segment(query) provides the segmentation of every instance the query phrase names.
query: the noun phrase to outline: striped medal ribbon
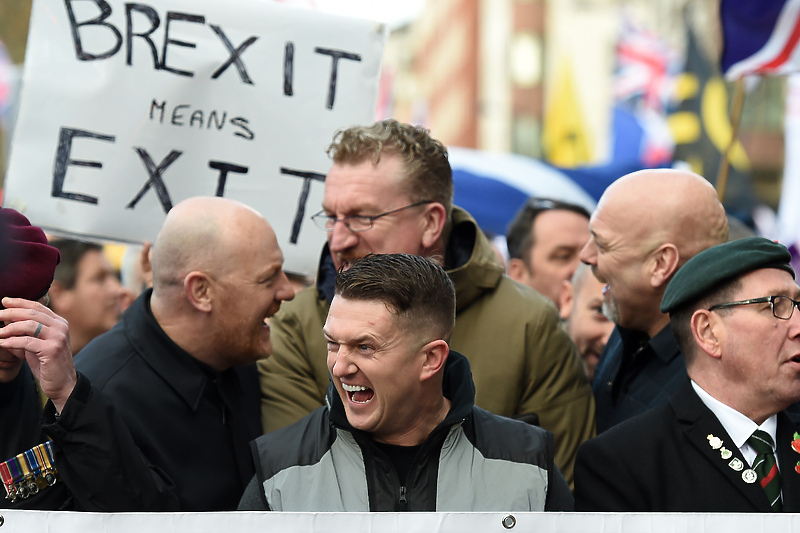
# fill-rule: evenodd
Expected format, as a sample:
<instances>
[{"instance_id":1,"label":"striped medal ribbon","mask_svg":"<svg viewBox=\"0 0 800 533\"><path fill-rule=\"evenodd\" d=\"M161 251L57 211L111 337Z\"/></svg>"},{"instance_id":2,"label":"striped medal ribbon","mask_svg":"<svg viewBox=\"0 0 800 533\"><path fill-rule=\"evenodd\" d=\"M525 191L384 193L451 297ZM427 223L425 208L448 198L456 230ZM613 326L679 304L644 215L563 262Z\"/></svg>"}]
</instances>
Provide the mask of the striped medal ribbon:
<instances>
[{"instance_id":1,"label":"striped medal ribbon","mask_svg":"<svg viewBox=\"0 0 800 533\"><path fill-rule=\"evenodd\" d=\"M6 492L6 498L13 502L18 498L24 499L39 492L43 488L54 485L58 479L54 461L52 441L48 441L32 448L0 464L0 473Z\"/></svg>"}]
</instances>

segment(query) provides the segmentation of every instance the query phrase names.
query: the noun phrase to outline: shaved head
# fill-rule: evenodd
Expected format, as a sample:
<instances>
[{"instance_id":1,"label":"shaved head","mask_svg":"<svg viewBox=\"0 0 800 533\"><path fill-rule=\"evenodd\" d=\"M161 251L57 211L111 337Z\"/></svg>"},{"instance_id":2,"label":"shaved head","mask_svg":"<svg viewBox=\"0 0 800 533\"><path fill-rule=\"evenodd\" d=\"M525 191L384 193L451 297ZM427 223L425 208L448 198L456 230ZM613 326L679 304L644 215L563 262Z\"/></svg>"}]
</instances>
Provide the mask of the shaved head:
<instances>
[{"instance_id":1,"label":"shaved head","mask_svg":"<svg viewBox=\"0 0 800 533\"><path fill-rule=\"evenodd\" d=\"M267 319L280 309L281 302L292 299L294 292L282 269L283 257L273 229L260 213L240 202L218 197L194 197L177 204L168 214L152 249L153 291L150 302L152 312L164 332L185 351L218 371L234 366L249 364L270 354L272 349Z\"/></svg>"},{"instance_id":2,"label":"shaved head","mask_svg":"<svg viewBox=\"0 0 800 533\"><path fill-rule=\"evenodd\" d=\"M249 236L254 236L257 228L269 228L269 224L257 211L237 201L218 197L195 197L182 202L171 209L152 248L153 283L155 292L166 290L171 286L182 287L184 277L191 271L198 270L219 276L224 274L236 265L235 257L246 251L243 241Z\"/></svg>"},{"instance_id":3,"label":"shaved head","mask_svg":"<svg viewBox=\"0 0 800 533\"><path fill-rule=\"evenodd\" d=\"M726 241L729 230L725 211L712 185L702 177L691 172L671 169L648 169L623 176L605 190L590 220L591 237L581 254L581 260L590 265L597 278L606 285L604 309L613 320L621 326L645 332L652 336L668 323L668 317L659 311L660 301L667 284L679 267L699 252L709 247Z\"/></svg>"},{"instance_id":4,"label":"shaved head","mask_svg":"<svg viewBox=\"0 0 800 533\"><path fill-rule=\"evenodd\" d=\"M727 240L728 227L726 214L714 188L706 179L692 172L669 169L648 169L626 175L616 181L606 190L598 204L597 210L603 209L614 212L628 230L628 237L645 249L655 249L660 243L671 242L676 245L681 253L681 265L700 251Z\"/></svg>"}]
</instances>

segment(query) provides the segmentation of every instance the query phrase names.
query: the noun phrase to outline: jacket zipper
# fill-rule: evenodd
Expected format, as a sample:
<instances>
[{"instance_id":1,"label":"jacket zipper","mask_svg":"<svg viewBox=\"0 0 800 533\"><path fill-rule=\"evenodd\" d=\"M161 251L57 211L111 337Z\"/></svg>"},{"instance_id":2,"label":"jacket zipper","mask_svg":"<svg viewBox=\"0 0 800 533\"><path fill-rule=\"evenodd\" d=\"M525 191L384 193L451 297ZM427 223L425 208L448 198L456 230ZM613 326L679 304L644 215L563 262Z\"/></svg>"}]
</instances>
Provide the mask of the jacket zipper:
<instances>
[{"instance_id":1,"label":"jacket zipper","mask_svg":"<svg viewBox=\"0 0 800 533\"><path fill-rule=\"evenodd\" d=\"M408 511L408 503L406 497L406 486L400 486L400 491L398 505L398 511Z\"/></svg>"}]
</instances>

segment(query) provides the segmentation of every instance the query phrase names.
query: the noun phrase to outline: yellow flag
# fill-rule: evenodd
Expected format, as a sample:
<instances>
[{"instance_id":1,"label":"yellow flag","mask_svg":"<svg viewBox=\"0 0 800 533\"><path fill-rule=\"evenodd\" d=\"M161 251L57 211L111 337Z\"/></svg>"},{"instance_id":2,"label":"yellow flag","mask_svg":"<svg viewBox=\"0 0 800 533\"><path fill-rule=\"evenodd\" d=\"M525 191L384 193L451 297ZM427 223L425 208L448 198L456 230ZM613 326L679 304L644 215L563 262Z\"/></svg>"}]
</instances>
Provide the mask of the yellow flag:
<instances>
[{"instance_id":1,"label":"yellow flag","mask_svg":"<svg viewBox=\"0 0 800 533\"><path fill-rule=\"evenodd\" d=\"M550 95L545 113L542 137L543 150L547 161L554 165L564 167L573 167L589 163L591 159L591 145L587 129L583 119L578 98L575 89L571 66L567 61L561 61L555 76L555 80L551 86Z\"/></svg>"}]
</instances>

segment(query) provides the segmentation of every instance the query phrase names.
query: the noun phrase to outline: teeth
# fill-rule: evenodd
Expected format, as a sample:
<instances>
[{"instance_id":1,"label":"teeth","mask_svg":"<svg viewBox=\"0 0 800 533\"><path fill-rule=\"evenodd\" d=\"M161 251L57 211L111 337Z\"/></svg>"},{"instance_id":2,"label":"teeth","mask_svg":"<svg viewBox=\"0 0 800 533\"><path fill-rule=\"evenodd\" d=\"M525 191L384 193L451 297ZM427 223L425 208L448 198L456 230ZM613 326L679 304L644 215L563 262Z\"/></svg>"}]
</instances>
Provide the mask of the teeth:
<instances>
[{"instance_id":1,"label":"teeth","mask_svg":"<svg viewBox=\"0 0 800 533\"><path fill-rule=\"evenodd\" d=\"M367 387L361 386L357 386L349 385L342 383L342 386L345 391L350 392L355 392L367 390Z\"/></svg>"}]
</instances>

